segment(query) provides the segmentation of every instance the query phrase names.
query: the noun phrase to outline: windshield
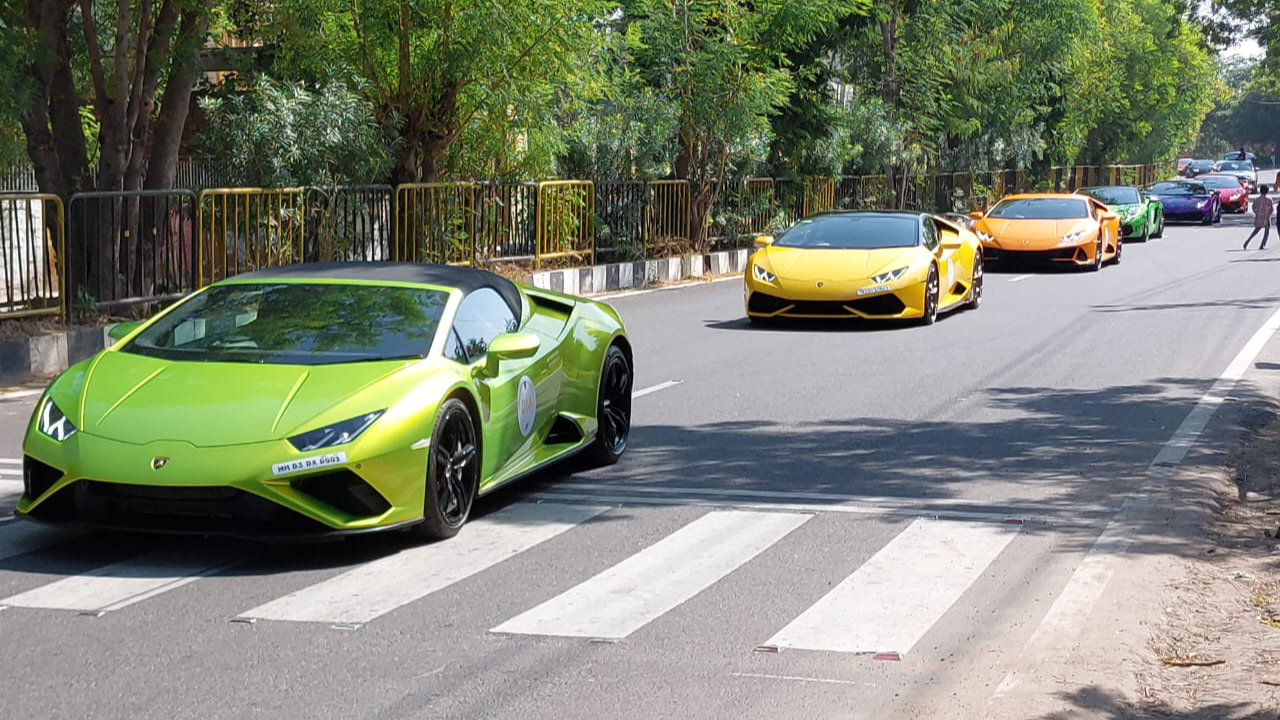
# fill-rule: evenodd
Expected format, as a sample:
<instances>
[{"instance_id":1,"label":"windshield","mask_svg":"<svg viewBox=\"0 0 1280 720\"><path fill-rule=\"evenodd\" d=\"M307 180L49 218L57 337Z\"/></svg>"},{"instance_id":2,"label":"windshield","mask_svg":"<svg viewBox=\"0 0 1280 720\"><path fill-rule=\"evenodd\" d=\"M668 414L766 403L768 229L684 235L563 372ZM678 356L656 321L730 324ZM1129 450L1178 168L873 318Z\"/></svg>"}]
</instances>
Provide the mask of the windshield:
<instances>
[{"instance_id":1,"label":"windshield","mask_svg":"<svg viewBox=\"0 0 1280 720\"><path fill-rule=\"evenodd\" d=\"M1136 189L1127 187L1107 187L1105 188L1091 188L1080 190L1081 193L1092 197L1108 205L1123 205L1140 203L1141 199Z\"/></svg>"},{"instance_id":2,"label":"windshield","mask_svg":"<svg viewBox=\"0 0 1280 720\"><path fill-rule=\"evenodd\" d=\"M1152 185L1149 189L1150 192L1168 196L1189 195L1202 195L1207 193L1204 183L1174 182L1162 182Z\"/></svg>"},{"instance_id":3,"label":"windshield","mask_svg":"<svg viewBox=\"0 0 1280 720\"><path fill-rule=\"evenodd\" d=\"M1248 161L1226 161L1218 164L1218 168L1221 170L1236 171L1250 171L1254 169L1252 163Z\"/></svg>"},{"instance_id":4,"label":"windshield","mask_svg":"<svg viewBox=\"0 0 1280 720\"><path fill-rule=\"evenodd\" d=\"M1027 198L1001 201L989 212L989 217L1012 219L1065 219L1089 217L1088 204L1084 199L1052 198Z\"/></svg>"},{"instance_id":5,"label":"windshield","mask_svg":"<svg viewBox=\"0 0 1280 720\"><path fill-rule=\"evenodd\" d=\"M1239 189L1241 186L1239 180L1234 177L1220 177L1206 176L1199 179L1208 187L1218 189L1224 188L1231 189Z\"/></svg>"},{"instance_id":6,"label":"windshield","mask_svg":"<svg viewBox=\"0 0 1280 720\"><path fill-rule=\"evenodd\" d=\"M916 246L920 238L920 224L918 218L907 216L868 213L827 215L802 220L779 237L774 245L780 247L855 249L867 249Z\"/></svg>"},{"instance_id":7,"label":"windshield","mask_svg":"<svg viewBox=\"0 0 1280 720\"><path fill-rule=\"evenodd\" d=\"M438 290L351 284L278 283L274 284L232 284L213 287L189 299L136 337L122 349L126 352L175 360L312 365L425 357L430 347L449 294Z\"/></svg>"},{"instance_id":8,"label":"windshield","mask_svg":"<svg viewBox=\"0 0 1280 720\"><path fill-rule=\"evenodd\" d=\"M1195 160L1190 165L1194 168L1209 168L1213 167L1215 163L1210 160Z\"/></svg>"}]
</instances>

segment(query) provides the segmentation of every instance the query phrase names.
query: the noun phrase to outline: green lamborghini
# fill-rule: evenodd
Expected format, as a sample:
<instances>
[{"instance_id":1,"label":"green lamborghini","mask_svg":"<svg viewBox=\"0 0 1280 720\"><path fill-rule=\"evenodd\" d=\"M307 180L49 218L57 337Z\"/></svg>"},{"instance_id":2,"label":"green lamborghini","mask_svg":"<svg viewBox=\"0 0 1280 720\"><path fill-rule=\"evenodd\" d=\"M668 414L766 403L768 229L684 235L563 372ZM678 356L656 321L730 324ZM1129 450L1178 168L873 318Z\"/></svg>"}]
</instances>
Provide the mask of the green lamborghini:
<instances>
[{"instance_id":1,"label":"green lamborghini","mask_svg":"<svg viewBox=\"0 0 1280 720\"><path fill-rule=\"evenodd\" d=\"M120 324L109 333L119 342L68 369L51 383L34 410L24 441L24 491L16 512L22 518L50 524L147 531L282 537L356 533L404 528L433 539L455 536L466 521L478 496L581 451L593 464L615 464L628 447L634 360L623 322L607 304L520 284L482 270L412 263L327 263L295 265L252 272L207 286L145 322Z\"/></svg>"},{"instance_id":2,"label":"green lamborghini","mask_svg":"<svg viewBox=\"0 0 1280 720\"><path fill-rule=\"evenodd\" d=\"M1121 235L1123 240L1138 239L1144 242L1150 239L1163 237L1165 222L1162 204L1160 200L1135 187L1127 186L1098 186L1078 189L1075 193L1091 197L1105 204L1120 216Z\"/></svg>"}]
</instances>

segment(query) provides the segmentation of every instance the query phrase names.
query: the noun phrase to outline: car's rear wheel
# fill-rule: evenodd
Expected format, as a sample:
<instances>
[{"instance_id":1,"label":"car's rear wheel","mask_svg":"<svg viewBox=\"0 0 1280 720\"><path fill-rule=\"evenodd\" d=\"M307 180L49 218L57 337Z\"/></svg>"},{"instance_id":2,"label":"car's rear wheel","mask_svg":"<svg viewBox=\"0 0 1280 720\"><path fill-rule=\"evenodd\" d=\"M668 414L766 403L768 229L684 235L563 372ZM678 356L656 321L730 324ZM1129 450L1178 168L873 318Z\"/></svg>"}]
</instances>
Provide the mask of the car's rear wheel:
<instances>
[{"instance_id":1,"label":"car's rear wheel","mask_svg":"<svg viewBox=\"0 0 1280 720\"><path fill-rule=\"evenodd\" d=\"M418 534L429 539L443 539L455 536L468 519L477 494L481 463L475 423L467 406L461 399L454 397L445 401L440 407L432 437L427 469L427 479L424 506L424 521L417 526Z\"/></svg>"},{"instance_id":2,"label":"car's rear wheel","mask_svg":"<svg viewBox=\"0 0 1280 720\"><path fill-rule=\"evenodd\" d=\"M975 309L979 308L982 302L984 267L984 262L980 249L975 255L970 291L967 305L969 309Z\"/></svg>"},{"instance_id":3,"label":"car's rear wheel","mask_svg":"<svg viewBox=\"0 0 1280 720\"><path fill-rule=\"evenodd\" d=\"M936 265L931 265L924 287L925 294L923 314L919 321L921 325L931 325L935 323L937 318L940 293L938 270Z\"/></svg>"},{"instance_id":4,"label":"car's rear wheel","mask_svg":"<svg viewBox=\"0 0 1280 720\"><path fill-rule=\"evenodd\" d=\"M610 346L606 354L599 386L597 415L598 427L596 437L586 454L589 463L599 466L616 464L627 449L631 424L633 373L627 356L617 344Z\"/></svg>"}]
</instances>

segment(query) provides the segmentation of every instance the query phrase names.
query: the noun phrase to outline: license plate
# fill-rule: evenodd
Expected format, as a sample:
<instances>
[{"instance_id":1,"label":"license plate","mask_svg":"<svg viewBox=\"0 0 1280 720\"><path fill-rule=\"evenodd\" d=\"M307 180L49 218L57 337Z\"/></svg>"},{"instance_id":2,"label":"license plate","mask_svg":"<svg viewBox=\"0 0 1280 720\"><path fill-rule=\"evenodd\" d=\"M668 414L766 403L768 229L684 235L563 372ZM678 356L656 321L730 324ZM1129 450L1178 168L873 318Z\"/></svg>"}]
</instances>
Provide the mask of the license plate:
<instances>
[{"instance_id":1,"label":"license plate","mask_svg":"<svg viewBox=\"0 0 1280 720\"><path fill-rule=\"evenodd\" d=\"M884 285L856 290L858 295L864 295L888 291L891 288L887 285Z\"/></svg>"},{"instance_id":2,"label":"license plate","mask_svg":"<svg viewBox=\"0 0 1280 720\"><path fill-rule=\"evenodd\" d=\"M340 452L325 455L299 459L275 464L271 467L274 476L278 476L292 473L344 464L348 458L344 453Z\"/></svg>"}]
</instances>

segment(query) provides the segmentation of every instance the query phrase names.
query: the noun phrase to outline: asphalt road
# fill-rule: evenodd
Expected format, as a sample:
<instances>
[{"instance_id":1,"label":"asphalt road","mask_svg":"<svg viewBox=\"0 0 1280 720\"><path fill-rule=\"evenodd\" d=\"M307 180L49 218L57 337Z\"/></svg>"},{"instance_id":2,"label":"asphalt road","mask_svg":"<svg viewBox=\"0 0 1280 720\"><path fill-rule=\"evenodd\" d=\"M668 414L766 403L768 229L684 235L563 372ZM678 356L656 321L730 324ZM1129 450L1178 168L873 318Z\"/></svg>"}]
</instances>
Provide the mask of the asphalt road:
<instances>
[{"instance_id":1,"label":"asphalt road","mask_svg":"<svg viewBox=\"0 0 1280 720\"><path fill-rule=\"evenodd\" d=\"M1095 273L1027 270L991 271L982 308L942 317L934 327L750 327L743 318L741 282L734 281L614 298L633 336L638 368L632 448L621 464L608 470L544 475L481 503L480 516L453 542L416 548L390 537L308 546L63 534L0 519L0 701L6 718L483 718L493 720L909 717L949 696L973 701L994 692L1028 640L1078 594L1073 579L1082 560L1149 476L1149 465L1239 351L1280 306L1280 237L1266 250L1241 250L1250 216L1211 227L1170 227L1163 240L1127 245L1122 264ZM21 433L35 397L0 398L0 517L16 502Z\"/></svg>"}]
</instances>

